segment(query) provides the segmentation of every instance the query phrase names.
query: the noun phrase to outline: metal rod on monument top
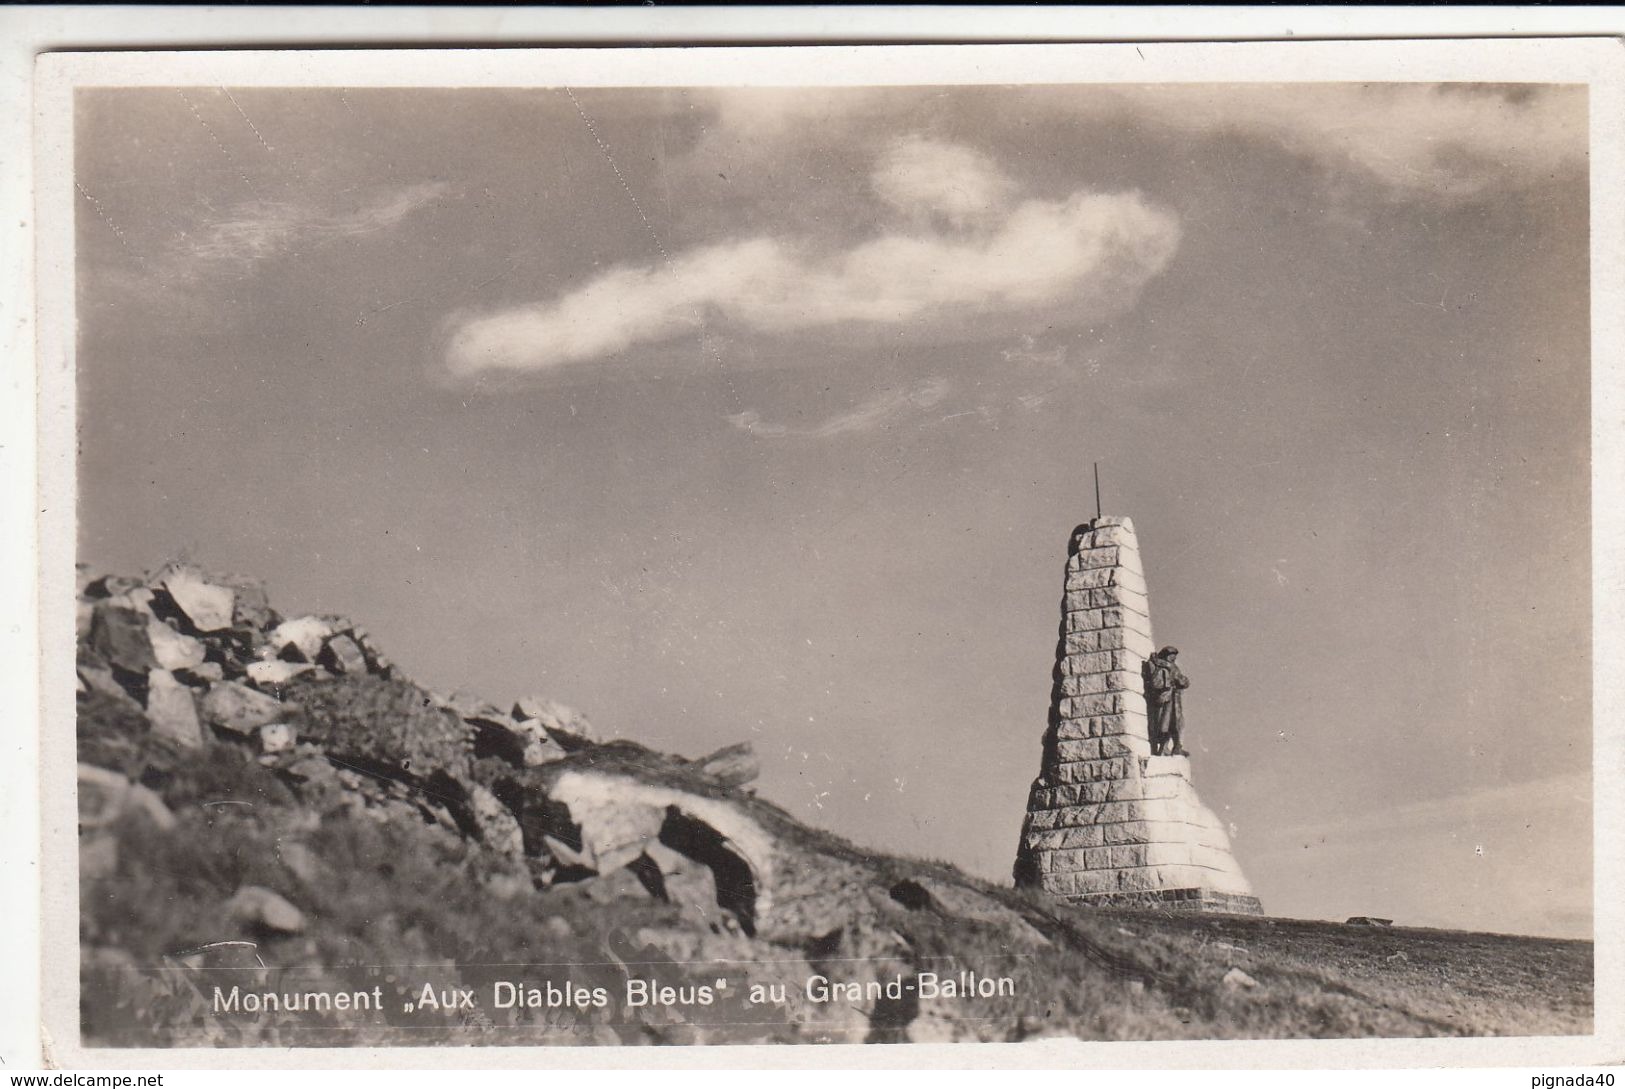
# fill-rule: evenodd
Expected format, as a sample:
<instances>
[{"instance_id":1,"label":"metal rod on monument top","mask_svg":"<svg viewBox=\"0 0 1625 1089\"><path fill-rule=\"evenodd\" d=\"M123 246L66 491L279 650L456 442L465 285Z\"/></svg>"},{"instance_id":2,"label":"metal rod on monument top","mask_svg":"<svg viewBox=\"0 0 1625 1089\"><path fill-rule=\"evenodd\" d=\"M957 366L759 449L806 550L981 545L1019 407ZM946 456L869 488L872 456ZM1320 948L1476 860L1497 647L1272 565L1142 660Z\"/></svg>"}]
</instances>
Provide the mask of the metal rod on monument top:
<instances>
[{"instance_id":1,"label":"metal rod on monument top","mask_svg":"<svg viewBox=\"0 0 1625 1089\"><path fill-rule=\"evenodd\" d=\"M1097 512L1097 521L1102 515L1100 484L1098 462L1094 462L1094 475L1095 493Z\"/></svg>"}]
</instances>

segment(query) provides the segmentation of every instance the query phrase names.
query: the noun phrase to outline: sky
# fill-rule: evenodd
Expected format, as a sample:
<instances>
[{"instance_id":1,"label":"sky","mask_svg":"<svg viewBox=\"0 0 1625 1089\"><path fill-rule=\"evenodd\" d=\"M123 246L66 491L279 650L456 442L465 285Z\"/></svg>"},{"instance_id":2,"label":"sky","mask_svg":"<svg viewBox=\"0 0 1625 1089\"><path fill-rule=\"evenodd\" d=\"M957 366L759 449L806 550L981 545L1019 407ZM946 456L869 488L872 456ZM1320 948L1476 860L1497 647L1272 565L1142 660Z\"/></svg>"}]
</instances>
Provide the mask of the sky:
<instances>
[{"instance_id":1,"label":"sky","mask_svg":"<svg viewBox=\"0 0 1625 1089\"><path fill-rule=\"evenodd\" d=\"M1095 511L1091 465L1100 463L1105 511L1136 522L1157 639L1180 646L1195 785L1230 828L1237 857L1270 913L1589 938L1592 918L1588 192L1585 91L1574 87L1325 83L760 89L312 89L200 87L79 90L76 105L80 549L83 562L134 573L178 556L264 579L281 611L352 615L421 684L507 701L534 692L580 707L603 731L692 757L747 739L763 760L758 792L804 820L874 849L941 859L1007 882L1046 721L1068 536Z\"/></svg>"}]
</instances>

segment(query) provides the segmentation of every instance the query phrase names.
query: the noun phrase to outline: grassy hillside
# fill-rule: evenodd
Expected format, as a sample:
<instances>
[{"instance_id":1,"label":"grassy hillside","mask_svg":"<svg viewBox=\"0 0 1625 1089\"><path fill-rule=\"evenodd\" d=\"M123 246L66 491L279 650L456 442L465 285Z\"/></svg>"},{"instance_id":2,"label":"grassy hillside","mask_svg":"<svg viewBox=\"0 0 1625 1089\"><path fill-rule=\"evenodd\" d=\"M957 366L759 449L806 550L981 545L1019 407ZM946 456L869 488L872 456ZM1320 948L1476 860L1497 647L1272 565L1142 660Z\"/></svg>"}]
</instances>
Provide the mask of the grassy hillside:
<instances>
[{"instance_id":1,"label":"grassy hillside","mask_svg":"<svg viewBox=\"0 0 1625 1089\"><path fill-rule=\"evenodd\" d=\"M280 618L251 584L171 568L145 579L82 578L79 721L83 1028L89 1045L233 1046L1018 1040L1059 1034L1095 1039L1589 1033L1593 1011L1590 943L1240 917L1076 908L972 879L945 864L880 855L805 826L749 790L753 761L742 747L694 761L596 737L585 717L538 698L505 711L471 697L430 693L400 674L353 623L336 617ZM261 995L286 996L365 996L363 1009L250 1009ZM949 996L968 971L995 993Z\"/></svg>"}]
</instances>

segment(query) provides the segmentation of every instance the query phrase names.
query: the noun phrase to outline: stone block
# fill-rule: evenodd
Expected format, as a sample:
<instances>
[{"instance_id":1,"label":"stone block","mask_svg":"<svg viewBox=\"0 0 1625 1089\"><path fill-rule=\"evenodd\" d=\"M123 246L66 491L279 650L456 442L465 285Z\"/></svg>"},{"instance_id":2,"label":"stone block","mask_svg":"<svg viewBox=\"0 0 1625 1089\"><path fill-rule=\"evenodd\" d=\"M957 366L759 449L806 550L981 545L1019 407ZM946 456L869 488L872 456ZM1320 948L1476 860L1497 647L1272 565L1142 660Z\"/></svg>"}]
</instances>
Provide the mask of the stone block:
<instances>
[{"instance_id":1,"label":"stone block","mask_svg":"<svg viewBox=\"0 0 1625 1089\"><path fill-rule=\"evenodd\" d=\"M215 632L231 627L234 619L235 593L231 588L211 583L195 569L182 566L171 568L163 573L159 581L171 599L195 629L201 632Z\"/></svg>"},{"instance_id":2,"label":"stone block","mask_svg":"<svg viewBox=\"0 0 1625 1089\"><path fill-rule=\"evenodd\" d=\"M1084 543L1091 547L1100 547L1125 544L1137 546L1137 540L1132 524L1110 524L1110 520L1101 520L1092 524L1093 528L1086 534Z\"/></svg>"},{"instance_id":3,"label":"stone block","mask_svg":"<svg viewBox=\"0 0 1625 1089\"><path fill-rule=\"evenodd\" d=\"M1025 819L1024 826L1028 834L1033 834L1045 832L1067 826L1062 824L1061 815L1064 809L1045 809L1041 810L1030 811Z\"/></svg>"},{"instance_id":4,"label":"stone block","mask_svg":"<svg viewBox=\"0 0 1625 1089\"><path fill-rule=\"evenodd\" d=\"M328 639L319 656L319 663L335 674L353 675L367 673L367 660L361 647L351 636L340 634Z\"/></svg>"},{"instance_id":5,"label":"stone block","mask_svg":"<svg viewBox=\"0 0 1625 1089\"><path fill-rule=\"evenodd\" d=\"M1070 791L1075 784L1058 786L1047 785L1047 780L1041 780L1034 783L1029 792L1027 807L1028 812L1065 805L1076 804L1076 798L1063 792Z\"/></svg>"},{"instance_id":6,"label":"stone block","mask_svg":"<svg viewBox=\"0 0 1625 1089\"><path fill-rule=\"evenodd\" d=\"M1144 711L1144 695L1121 691L1071 697L1062 697L1059 709L1062 718L1075 719L1119 714L1134 710Z\"/></svg>"},{"instance_id":7,"label":"stone block","mask_svg":"<svg viewBox=\"0 0 1625 1089\"><path fill-rule=\"evenodd\" d=\"M534 696L526 696L515 702L512 716L519 721L536 721L552 739L566 749L571 751L596 744L600 740L597 732L585 715L555 700Z\"/></svg>"},{"instance_id":8,"label":"stone block","mask_svg":"<svg viewBox=\"0 0 1625 1089\"><path fill-rule=\"evenodd\" d=\"M1107 788L1105 796L1094 800L1101 801L1113 801L1136 800L1145 796L1145 784L1144 780L1136 778L1108 781L1104 784Z\"/></svg>"},{"instance_id":9,"label":"stone block","mask_svg":"<svg viewBox=\"0 0 1625 1089\"><path fill-rule=\"evenodd\" d=\"M1057 765L1053 772L1056 783L1065 784L1129 778L1135 771L1133 758L1085 760Z\"/></svg>"},{"instance_id":10,"label":"stone block","mask_svg":"<svg viewBox=\"0 0 1625 1089\"><path fill-rule=\"evenodd\" d=\"M105 661L129 673L144 673L158 666L149 637L150 618L145 612L104 602L96 606L91 628L90 647Z\"/></svg>"},{"instance_id":11,"label":"stone block","mask_svg":"<svg viewBox=\"0 0 1625 1089\"><path fill-rule=\"evenodd\" d=\"M1095 547L1081 548L1072 557L1076 570L1082 570L1117 566L1122 549L1114 544Z\"/></svg>"},{"instance_id":12,"label":"stone block","mask_svg":"<svg viewBox=\"0 0 1625 1089\"><path fill-rule=\"evenodd\" d=\"M1071 872L1046 874L1041 884L1048 893L1063 896L1084 896L1118 891L1117 870L1080 870Z\"/></svg>"},{"instance_id":13,"label":"stone block","mask_svg":"<svg viewBox=\"0 0 1625 1089\"><path fill-rule=\"evenodd\" d=\"M1104 620L1104 609L1074 611L1066 612L1064 618L1064 628L1067 633L1082 631L1097 631L1106 627Z\"/></svg>"},{"instance_id":14,"label":"stone block","mask_svg":"<svg viewBox=\"0 0 1625 1089\"><path fill-rule=\"evenodd\" d=\"M222 682L212 685L202 701L202 711L205 719L214 725L245 736L284 717L288 709L281 701L236 682Z\"/></svg>"},{"instance_id":15,"label":"stone block","mask_svg":"<svg viewBox=\"0 0 1625 1089\"><path fill-rule=\"evenodd\" d=\"M1063 696L1075 697L1114 692L1127 692L1143 698L1143 693L1138 677L1124 672L1086 674L1063 677L1060 684L1060 691Z\"/></svg>"},{"instance_id":16,"label":"stone block","mask_svg":"<svg viewBox=\"0 0 1625 1089\"><path fill-rule=\"evenodd\" d=\"M1117 546L1105 546L1095 548L1081 549L1068 559L1067 573L1095 569L1110 569L1130 571L1143 578L1143 569L1137 548Z\"/></svg>"},{"instance_id":17,"label":"stone block","mask_svg":"<svg viewBox=\"0 0 1625 1089\"><path fill-rule=\"evenodd\" d=\"M1122 649L1131 653L1136 661L1133 670L1138 671L1138 662L1148 659L1155 650L1150 636L1145 632L1123 628L1109 629L1092 629L1068 632L1064 635L1062 648L1065 654L1087 653L1104 650Z\"/></svg>"},{"instance_id":18,"label":"stone block","mask_svg":"<svg viewBox=\"0 0 1625 1089\"><path fill-rule=\"evenodd\" d=\"M206 688L213 683L224 680L224 668L219 662L205 661L200 663L180 669L176 671L177 679L192 687Z\"/></svg>"},{"instance_id":19,"label":"stone block","mask_svg":"<svg viewBox=\"0 0 1625 1089\"><path fill-rule=\"evenodd\" d=\"M1079 805L1060 807L1042 811L1030 815L1033 821L1032 828L1037 831L1087 827L1095 824L1094 814L1099 805Z\"/></svg>"},{"instance_id":20,"label":"stone block","mask_svg":"<svg viewBox=\"0 0 1625 1089\"><path fill-rule=\"evenodd\" d=\"M1156 838L1160 829L1151 822L1142 820L1108 823L1099 825L1102 842L1109 845L1131 843L1149 842Z\"/></svg>"},{"instance_id":21,"label":"stone block","mask_svg":"<svg viewBox=\"0 0 1625 1089\"><path fill-rule=\"evenodd\" d=\"M206 659L206 649L200 641L177 631L161 621L155 619L148 622L148 641L158 667L165 670L174 671L201 665Z\"/></svg>"},{"instance_id":22,"label":"stone block","mask_svg":"<svg viewBox=\"0 0 1625 1089\"><path fill-rule=\"evenodd\" d=\"M1139 633L1148 640L1152 639L1149 620L1130 610L1125 610L1119 607L1110 607L1065 613L1065 633L1117 628L1127 628Z\"/></svg>"},{"instance_id":23,"label":"stone block","mask_svg":"<svg viewBox=\"0 0 1625 1089\"><path fill-rule=\"evenodd\" d=\"M1143 688L1139 677L1140 664L1144 659L1134 652L1122 649L1102 649L1088 653L1070 654L1063 658L1063 672L1069 675L1116 672L1128 673L1135 678L1138 687Z\"/></svg>"},{"instance_id":24,"label":"stone block","mask_svg":"<svg viewBox=\"0 0 1625 1089\"><path fill-rule=\"evenodd\" d=\"M1143 617L1149 617L1149 608L1146 596L1142 593L1115 586L1106 586L1092 589L1075 589L1067 591L1063 597L1063 610L1070 612L1100 608L1121 607L1130 610Z\"/></svg>"},{"instance_id":25,"label":"stone block","mask_svg":"<svg viewBox=\"0 0 1625 1089\"><path fill-rule=\"evenodd\" d=\"M1147 739L1125 734L1107 735L1097 739L1101 759L1124 757L1134 758L1143 757L1149 752L1150 744Z\"/></svg>"},{"instance_id":26,"label":"stone block","mask_svg":"<svg viewBox=\"0 0 1625 1089\"><path fill-rule=\"evenodd\" d=\"M303 663L296 663L278 660L253 662L246 667L246 674L250 681L259 686L275 686L285 684L294 677L311 672L315 666Z\"/></svg>"},{"instance_id":27,"label":"stone block","mask_svg":"<svg viewBox=\"0 0 1625 1089\"><path fill-rule=\"evenodd\" d=\"M1056 745L1056 758L1059 763L1069 763L1084 760L1099 759L1099 749L1096 739L1076 739L1078 740L1058 741Z\"/></svg>"},{"instance_id":28,"label":"stone block","mask_svg":"<svg viewBox=\"0 0 1625 1089\"><path fill-rule=\"evenodd\" d=\"M1039 872L1047 874L1054 874L1099 868L1099 862L1091 864L1089 860L1092 853L1109 851L1109 848L1081 848L1077 849L1047 851L1037 857Z\"/></svg>"},{"instance_id":29,"label":"stone block","mask_svg":"<svg viewBox=\"0 0 1625 1089\"><path fill-rule=\"evenodd\" d=\"M200 747L204 740L192 691L182 684L167 670L155 669L148 672L146 715L155 735L186 748Z\"/></svg>"},{"instance_id":30,"label":"stone block","mask_svg":"<svg viewBox=\"0 0 1625 1089\"><path fill-rule=\"evenodd\" d=\"M1125 711L1118 713L1094 716L1078 719L1063 719L1057 724L1056 736L1058 740L1073 740L1120 735L1127 735L1144 738L1149 737L1147 719L1142 711Z\"/></svg>"},{"instance_id":31,"label":"stone block","mask_svg":"<svg viewBox=\"0 0 1625 1089\"><path fill-rule=\"evenodd\" d=\"M1030 850L1041 851L1099 846L1102 844L1101 827L1091 825L1078 827L1059 828L1047 830L1028 830L1025 834L1025 843Z\"/></svg>"},{"instance_id":32,"label":"stone block","mask_svg":"<svg viewBox=\"0 0 1625 1089\"><path fill-rule=\"evenodd\" d=\"M304 616L282 622L274 629L269 638L270 647L277 655L300 662L315 662L323 648L324 642L333 632L331 625L320 617Z\"/></svg>"},{"instance_id":33,"label":"stone block","mask_svg":"<svg viewBox=\"0 0 1625 1089\"><path fill-rule=\"evenodd\" d=\"M1092 589L1112 585L1115 568L1109 567L1094 567L1068 571L1063 590L1070 592Z\"/></svg>"},{"instance_id":34,"label":"stone block","mask_svg":"<svg viewBox=\"0 0 1625 1089\"><path fill-rule=\"evenodd\" d=\"M1068 571L1063 588L1067 591L1094 590L1113 588L1146 596L1148 591L1143 574L1137 570L1121 566L1081 567Z\"/></svg>"}]
</instances>

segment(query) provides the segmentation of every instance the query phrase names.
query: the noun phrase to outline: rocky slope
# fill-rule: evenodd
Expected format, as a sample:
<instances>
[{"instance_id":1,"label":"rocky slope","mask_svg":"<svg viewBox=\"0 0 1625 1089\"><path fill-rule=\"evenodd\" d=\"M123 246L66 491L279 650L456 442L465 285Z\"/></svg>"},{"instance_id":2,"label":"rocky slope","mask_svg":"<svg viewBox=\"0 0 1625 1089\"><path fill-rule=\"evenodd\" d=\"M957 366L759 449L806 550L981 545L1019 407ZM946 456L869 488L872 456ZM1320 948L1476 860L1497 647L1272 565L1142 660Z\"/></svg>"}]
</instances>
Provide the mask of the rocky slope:
<instances>
[{"instance_id":1,"label":"rocky slope","mask_svg":"<svg viewBox=\"0 0 1625 1089\"><path fill-rule=\"evenodd\" d=\"M539 696L502 708L465 694L438 695L404 677L362 628L339 616L280 617L257 584L174 563L143 579L79 572L78 722L83 1026L87 1044L146 1046L1001 1041L1060 1034L1094 1038L1580 1032L1590 1030L1590 944L1225 918L1178 919L1147 911L1073 909L973 880L944 865L873 854L801 824L748 789L757 769L748 745L690 760L598 736L585 716Z\"/></svg>"}]
</instances>

